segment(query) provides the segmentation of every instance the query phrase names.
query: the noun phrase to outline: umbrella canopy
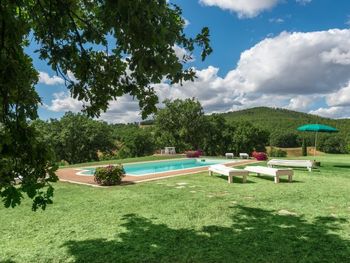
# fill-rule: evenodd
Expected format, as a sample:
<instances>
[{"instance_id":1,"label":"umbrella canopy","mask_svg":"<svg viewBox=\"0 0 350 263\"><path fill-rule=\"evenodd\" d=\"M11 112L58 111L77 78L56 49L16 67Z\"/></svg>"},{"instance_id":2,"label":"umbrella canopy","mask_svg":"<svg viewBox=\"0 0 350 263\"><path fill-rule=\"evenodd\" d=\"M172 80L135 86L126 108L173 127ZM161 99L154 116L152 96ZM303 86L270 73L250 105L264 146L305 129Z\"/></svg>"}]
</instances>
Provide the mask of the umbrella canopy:
<instances>
[{"instance_id":1,"label":"umbrella canopy","mask_svg":"<svg viewBox=\"0 0 350 263\"><path fill-rule=\"evenodd\" d=\"M317 124L306 124L308 125L304 125L297 128L298 131L313 132L315 132L315 141L314 156L316 155L317 141L317 136L318 132L323 132L334 133L339 131L335 128L327 125Z\"/></svg>"},{"instance_id":2,"label":"umbrella canopy","mask_svg":"<svg viewBox=\"0 0 350 263\"><path fill-rule=\"evenodd\" d=\"M330 126L318 124L308 124L297 128L298 131L318 132L328 132L330 133L337 132L339 131L335 128Z\"/></svg>"}]
</instances>

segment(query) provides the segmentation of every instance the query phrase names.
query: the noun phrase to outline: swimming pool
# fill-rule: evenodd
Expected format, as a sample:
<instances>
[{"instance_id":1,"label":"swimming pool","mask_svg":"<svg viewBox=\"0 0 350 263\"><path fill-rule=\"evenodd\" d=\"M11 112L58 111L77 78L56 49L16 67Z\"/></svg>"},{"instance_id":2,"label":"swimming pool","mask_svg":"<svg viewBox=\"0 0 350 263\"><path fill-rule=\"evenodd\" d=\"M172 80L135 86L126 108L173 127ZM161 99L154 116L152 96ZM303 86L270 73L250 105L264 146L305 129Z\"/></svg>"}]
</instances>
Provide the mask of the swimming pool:
<instances>
[{"instance_id":1,"label":"swimming pool","mask_svg":"<svg viewBox=\"0 0 350 263\"><path fill-rule=\"evenodd\" d=\"M163 161L151 162L131 164L127 164L123 165L124 168L127 175L134 176L142 176L171 171L178 170L184 170L194 168L203 167L215 164L226 163L231 162L229 163L240 161L236 160L229 159L231 160L221 159L204 159L198 158L196 159L183 159ZM94 175L95 167L89 168L81 168L77 175L81 175L90 176Z\"/></svg>"}]
</instances>

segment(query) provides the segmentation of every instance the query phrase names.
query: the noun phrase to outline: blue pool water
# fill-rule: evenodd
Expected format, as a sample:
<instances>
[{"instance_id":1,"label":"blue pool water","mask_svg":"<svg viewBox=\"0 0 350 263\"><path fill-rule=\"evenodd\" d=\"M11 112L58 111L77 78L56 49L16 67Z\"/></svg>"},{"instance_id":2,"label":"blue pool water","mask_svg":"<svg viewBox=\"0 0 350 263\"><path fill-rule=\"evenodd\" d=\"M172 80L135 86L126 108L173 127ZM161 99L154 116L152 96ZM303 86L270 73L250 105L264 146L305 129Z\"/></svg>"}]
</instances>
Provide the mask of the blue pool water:
<instances>
[{"instance_id":1,"label":"blue pool water","mask_svg":"<svg viewBox=\"0 0 350 263\"><path fill-rule=\"evenodd\" d=\"M126 173L128 175L136 176L140 176L158 173L176 170L188 169L193 168L228 162L235 162L235 160L231 160L213 159L201 159L185 159L165 161L151 162L135 164L127 164L123 165ZM94 174L96 168L81 168L82 171L77 174L81 175L85 175L90 176Z\"/></svg>"}]
</instances>

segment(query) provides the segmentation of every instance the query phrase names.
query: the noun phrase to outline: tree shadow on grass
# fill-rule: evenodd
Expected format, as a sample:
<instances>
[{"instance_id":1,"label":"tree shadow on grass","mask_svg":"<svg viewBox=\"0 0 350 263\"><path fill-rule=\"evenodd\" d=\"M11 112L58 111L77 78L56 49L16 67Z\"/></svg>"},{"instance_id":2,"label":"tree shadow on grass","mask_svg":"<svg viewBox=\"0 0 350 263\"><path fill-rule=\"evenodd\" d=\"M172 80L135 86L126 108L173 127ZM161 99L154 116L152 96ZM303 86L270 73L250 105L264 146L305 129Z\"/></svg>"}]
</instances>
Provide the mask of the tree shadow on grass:
<instances>
[{"instance_id":1,"label":"tree shadow on grass","mask_svg":"<svg viewBox=\"0 0 350 263\"><path fill-rule=\"evenodd\" d=\"M243 178L240 176L233 176L233 183L238 183L242 184L243 182ZM226 182L228 181L228 177L227 176L219 175L214 175L211 177L221 179L226 181ZM248 175L246 182L244 182L249 184L252 183L256 183L253 181L249 180L249 176Z\"/></svg>"},{"instance_id":2,"label":"tree shadow on grass","mask_svg":"<svg viewBox=\"0 0 350 263\"><path fill-rule=\"evenodd\" d=\"M255 178L260 179L261 179L274 182L274 177L266 175L254 175ZM284 176L282 177L280 177L280 183L289 183L288 179ZM303 181L295 180L294 176L293 179L291 183L303 183Z\"/></svg>"},{"instance_id":3,"label":"tree shadow on grass","mask_svg":"<svg viewBox=\"0 0 350 263\"><path fill-rule=\"evenodd\" d=\"M334 167L339 168L350 169L350 165L334 165Z\"/></svg>"},{"instance_id":4,"label":"tree shadow on grass","mask_svg":"<svg viewBox=\"0 0 350 263\"><path fill-rule=\"evenodd\" d=\"M295 171L305 172L307 174L311 175L313 173L319 173L321 172L319 168L320 167L316 167L312 168L312 172L308 171L306 168L302 167L293 167L292 169Z\"/></svg>"},{"instance_id":5,"label":"tree shadow on grass","mask_svg":"<svg viewBox=\"0 0 350 263\"><path fill-rule=\"evenodd\" d=\"M199 230L189 229L173 229L164 224L157 224L148 219L132 214L123 216L125 232L118 234L115 240L96 239L92 240L76 241L72 240L65 243L69 253L74 257L77 262L348 262L350 255L350 242L342 239L335 233L346 220L329 217L316 217L313 222L306 221L303 216L279 215L274 211L238 206L233 207L232 226L226 227L212 225L206 226Z\"/></svg>"}]
</instances>

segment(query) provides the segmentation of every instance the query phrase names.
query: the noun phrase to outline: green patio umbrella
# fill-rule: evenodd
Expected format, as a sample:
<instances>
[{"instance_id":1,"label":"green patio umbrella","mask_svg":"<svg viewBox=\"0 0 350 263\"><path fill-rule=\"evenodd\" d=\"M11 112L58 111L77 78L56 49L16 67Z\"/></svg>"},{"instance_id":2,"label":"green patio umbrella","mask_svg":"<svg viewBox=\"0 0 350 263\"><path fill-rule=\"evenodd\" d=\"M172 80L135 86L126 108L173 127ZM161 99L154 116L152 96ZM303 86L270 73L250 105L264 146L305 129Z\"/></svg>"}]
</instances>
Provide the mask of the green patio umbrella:
<instances>
[{"instance_id":1,"label":"green patio umbrella","mask_svg":"<svg viewBox=\"0 0 350 263\"><path fill-rule=\"evenodd\" d=\"M316 155L317 141L317 136L319 132L323 132L332 133L338 132L339 131L335 128L327 125L317 124L306 124L308 125L304 125L297 128L298 131L313 132L315 132L315 143L314 156Z\"/></svg>"}]
</instances>

